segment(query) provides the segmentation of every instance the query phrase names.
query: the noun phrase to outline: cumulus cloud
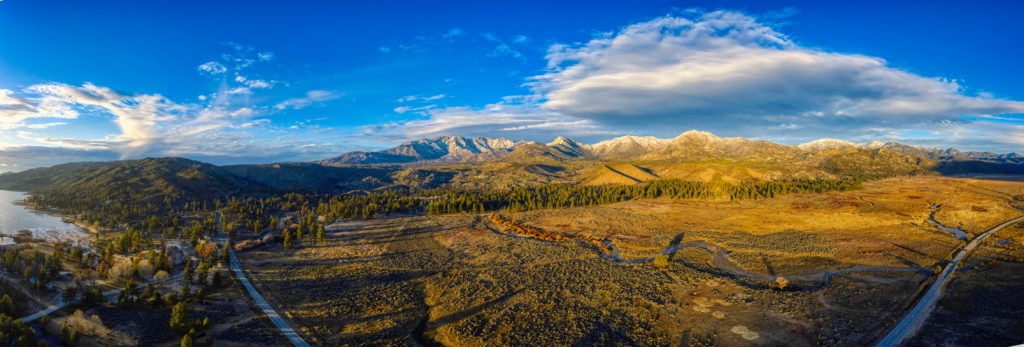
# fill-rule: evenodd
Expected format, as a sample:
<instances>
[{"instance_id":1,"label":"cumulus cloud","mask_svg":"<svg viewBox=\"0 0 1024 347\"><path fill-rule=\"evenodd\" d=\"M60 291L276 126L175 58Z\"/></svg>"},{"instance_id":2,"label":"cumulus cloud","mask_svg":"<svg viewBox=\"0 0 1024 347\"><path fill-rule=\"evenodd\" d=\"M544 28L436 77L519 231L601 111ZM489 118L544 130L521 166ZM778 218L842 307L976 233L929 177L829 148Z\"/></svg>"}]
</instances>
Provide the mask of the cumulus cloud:
<instances>
[{"instance_id":1,"label":"cumulus cloud","mask_svg":"<svg viewBox=\"0 0 1024 347\"><path fill-rule=\"evenodd\" d=\"M292 109L301 109L307 107L316 103L320 103L340 98L340 94L331 91L323 90L314 90L307 92L305 97L288 99L275 105L274 108L279 110Z\"/></svg>"},{"instance_id":2,"label":"cumulus cloud","mask_svg":"<svg viewBox=\"0 0 1024 347\"><path fill-rule=\"evenodd\" d=\"M196 68L200 71L208 73L212 75L216 75L221 74L227 71L227 68L223 64L216 62L211 61L200 65Z\"/></svg>"},{"instance_id":3,"label":"cumulus cloud","mask_svg":"<svg viewBox=\"0 0 1024 347\"><path fill-rule=\"evenodd\" d=\"M788 124L791 131L815 132L863 132L872 129L898 129L957 120L965 116L1024 112L1024 102L965 95L963 86L954 80L921 76L890 66L883 59L861 55L834 53L800 46L756 17L733 11L716 11L696 14L692 17L663 17L631 25L581 44L551 46L547 55L549 72L532 78L531 88L545 99L543 109L614 125L641 121L678 129L697 128L709 130L783 128Z\"/></svg>"}]
</instances>

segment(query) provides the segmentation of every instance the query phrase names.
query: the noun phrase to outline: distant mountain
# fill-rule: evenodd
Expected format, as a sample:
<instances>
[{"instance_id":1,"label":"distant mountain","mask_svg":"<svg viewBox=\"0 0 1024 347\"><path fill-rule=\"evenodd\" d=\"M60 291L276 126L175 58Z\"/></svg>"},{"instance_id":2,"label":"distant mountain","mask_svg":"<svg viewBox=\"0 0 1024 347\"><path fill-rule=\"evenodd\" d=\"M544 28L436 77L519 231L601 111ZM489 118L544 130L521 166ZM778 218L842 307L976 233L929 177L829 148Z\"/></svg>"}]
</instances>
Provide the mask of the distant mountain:
<instances>
[{"instance_id":1,"label":"distant mountain","mask_svg":"<svg viewBox=\"0 0 1024 347\"><path fill-rule=\"evenodd\" d=\"M597 156L610 159L625 159L636 158L649 153L663 149L672 141L649 136L624 136L597 143L589 146L592 153Z\"/></svg>"},{"instance_id":2,"label":"distant mountain","mask_svg":"<svg viewBox=\"0 0 1024 347\"><path fill-rule=\"evenodd\" d=\"M821 139L796 146L807 151L820 151L828 149L856 148L867 149L882 149L921 159L928 162L929 168L943 174L983 173L1002 174L1024 174L1024 158L1015 153L999 154L988 152L982 152L960 151L954 148L935 148L907 145L895 142L884 143L877 141L862 143L855 143L846 141L829 139Z\"/></svg>"},{"instance_id":3,"label":"distant mountain","mask_svg":"<svg viewBox=\"0 0 1024 347\"><path fill-rule=\"evenodd\" d=\"M739 137L723 138L708 132L690 130L670 140L647 136L624 136L588 145L560 136L548 144L522 141L516 142L502 138L471 138L448 136L408 142L393 148L374 152L352 152L315 163L330 166L397 164L402 165L414 164L418 166L464 163L502 162L528 164L551 164L574 161L621 162L631 161L676 163L709 162L738 162L820 168L834 174L847 173L859 170L893 174L932 170L946 174L971 173L969 172L1024 174L1024 158L1013 153L999 154L984 152L962 152L952 148L944 149L910 146L894 142L885 143L878 141L859 143L835 139L821 139L794 146L784 145L761 140L751 140ZM813 178L820 174L807 173Z\"/></svg>"},{"instance_id":4,"label":"distant mountain","mask_svg":"<svg viewBox=\"0 0 1024 347\"><path fill-rule=\"evenodd\" d=\"M568 158L582 158L592 156L588 146L583 145L571 139L560 136L550 143L546 144L546 146L558 151Z\"/></svg>"},{"instance_id":5,"label":"distant mountain","mask_svg":"<svg viewBox=\"0 0 1024 347\"><path fill-rule=\"evenodd\" d=\"M470 162L481 161L498 158L512 151L523 142L515 142L502 138L483 138L479 137L469 138L458 136L444 136L433 139L425 139L407 142L393 148L374 152L349 152L333 158L315 162L319 164L331 166L358 164L377 164L388 163L392 164L431 161L440 163L445 162Z\"/></svg>"},{"instance_id":6,"label":"distant mountain","mask_svg":"<svg viewBox=\"0 0 1024 347\"><path fill-rule=\"evenodd\" d=\"M798 161L804 154L801 150L792 146L788 146L760 140L750 140L738 137L730 138L722 138L708 132L696 131L688 131L670 140L660 149L642 156L638 159L645 160L686 162L717 160L744 161L773 163L790 162Z\"/></svg>"}]
</instances>

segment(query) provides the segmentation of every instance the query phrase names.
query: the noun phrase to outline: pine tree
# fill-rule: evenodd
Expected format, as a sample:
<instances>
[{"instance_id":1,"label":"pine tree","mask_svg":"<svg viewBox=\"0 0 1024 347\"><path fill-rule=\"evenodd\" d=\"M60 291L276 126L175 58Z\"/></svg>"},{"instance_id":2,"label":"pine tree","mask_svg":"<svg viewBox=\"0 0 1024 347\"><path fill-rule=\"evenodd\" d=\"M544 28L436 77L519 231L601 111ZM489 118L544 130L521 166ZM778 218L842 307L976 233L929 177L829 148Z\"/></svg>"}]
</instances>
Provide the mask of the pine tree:
<instances>
[{"instance_id":1,"label":"pine tree","mask_svg":"<svg viewBox=\"0 0 1024 347\"><path fill-rule=\"evenodd\" d=\"M172 310L171 319L169 324L171 328L180 333L186 333L191 327L192 319L188 310L187 305L183 302L178 302Z\"/></svg>"},{"instance_id":2,"label":"pine tree","mask_svg":"<svg viewBox=\"0 0 1024 347\"><path fill-rule=\"evenodd\" d=\"M284 248L289 249L293 248L293 244L292 235L290 231L286 229L284 233Z\"/></svg>"},{"instance_id":3,"label":"pine tree","mask_svg":"<svg viewBox=\"0 0 1024 347\"><path fill-rule=\"evenodd\" d=\"M193 263L192 259L188 259L187 263L186 261L183 277L185 282L191 282L192 280L194 270Z\"/></svg>"},{"instance_id":4,"label":"pine tree","mask_svg":"<svg viewBox=\"0 0 1024 347\"><path fill-rule=\"evenodd\" d=\"M324 242L325 240L325 228L323 225L319 225L317 231L316 238L316 242L319 244Z\"/></svg>"},{"instance_id":5,"label":"pine tree","mask_svg":"<svg viewBox=\"0 0 1024 347\"><path fill-rule=\"evenodd\" d=\"M223 248L222 248L220 256L221 256L221 263L227 264L230 260L230 244L226 241Z\"/></svg>"}]
</instances>

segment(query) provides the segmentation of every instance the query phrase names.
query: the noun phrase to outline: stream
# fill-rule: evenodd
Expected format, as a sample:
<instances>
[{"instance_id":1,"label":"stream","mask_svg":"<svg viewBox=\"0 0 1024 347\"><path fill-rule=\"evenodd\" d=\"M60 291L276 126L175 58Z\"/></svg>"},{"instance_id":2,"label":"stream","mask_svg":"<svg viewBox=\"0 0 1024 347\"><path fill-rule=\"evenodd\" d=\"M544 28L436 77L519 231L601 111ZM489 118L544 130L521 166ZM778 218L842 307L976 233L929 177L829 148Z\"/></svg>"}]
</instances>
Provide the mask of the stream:
<instances>
[{"instance_id":1,"label":"stream","mask_svg":"<svg viewBox=\"0 0 1024 347\"><path fill-rule=\"evenodd\" d=\"M933 210L930 215L928 221L937 227L942 230L950 233L954 235L957 239L962 240L967 240L967 233L962 230L958 228L954 228L946 227L934 220L934 215L937 213L940 206L931 206Z\"/></svg>"}]
</instances>

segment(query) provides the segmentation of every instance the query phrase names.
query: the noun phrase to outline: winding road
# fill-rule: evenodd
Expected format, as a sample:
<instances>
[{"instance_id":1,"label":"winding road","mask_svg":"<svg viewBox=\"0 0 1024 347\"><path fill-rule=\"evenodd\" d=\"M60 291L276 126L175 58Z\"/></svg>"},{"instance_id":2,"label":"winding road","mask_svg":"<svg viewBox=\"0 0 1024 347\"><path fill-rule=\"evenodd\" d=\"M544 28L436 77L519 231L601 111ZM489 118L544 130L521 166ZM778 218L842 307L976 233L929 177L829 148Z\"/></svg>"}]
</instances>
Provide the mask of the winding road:
<instances>
[{"instance_id":1,"label":"winding road","mask_svg":"<svg viewBox=\"0 0 1024 347\"><path fill-rule=\"evenodd\" d=\"M233 249L229 248L230 262L230 267L236 276L246 289L256 304L279 330L294 346L306 347L310 346L289 325L262 296L251 283L247 278L244 273ZM225 243L227 239L223 232L220 220L220 212L216 211L216 221L218 229L218 242Z\"/></svg>"},{"instance_id":2,"label":"winding road","mask_svg":"<svg viewBox=\"0 0 1024 347\"><path fill-rule=\"evenodd\" d=\"M887 347L897 345L906 339L914 335L932 311L936 302L941 296L941 291L945 284L949 282L957 266L979 243L990 235L1008 226L1024 220L1024 215L1004 222L986 231L967 244L953 259L945 268L936 280L916 304L889 333L886 337L881 340L876 346Z\"/></svg>"}]
</instances>

